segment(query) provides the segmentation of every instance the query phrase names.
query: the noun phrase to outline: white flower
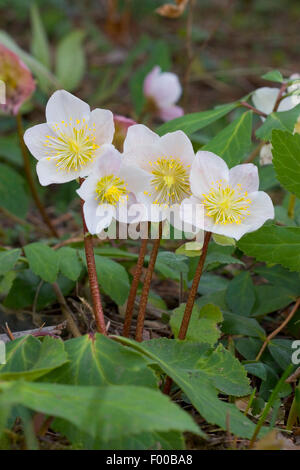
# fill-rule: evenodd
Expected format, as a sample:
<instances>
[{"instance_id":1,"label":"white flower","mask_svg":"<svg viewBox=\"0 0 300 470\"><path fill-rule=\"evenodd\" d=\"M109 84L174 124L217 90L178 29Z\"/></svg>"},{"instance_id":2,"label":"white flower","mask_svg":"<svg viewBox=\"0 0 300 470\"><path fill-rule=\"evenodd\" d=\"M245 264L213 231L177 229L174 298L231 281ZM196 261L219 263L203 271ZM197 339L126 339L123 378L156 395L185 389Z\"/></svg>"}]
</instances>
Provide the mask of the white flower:
<instances>
[{"instance_id":1,"label":"white flower","mask_svg":"<svg viewBox=\"0 0 300 470\"><path fill-rule=\"evenodd\" d=\"M37 125L27 130L24 135L24 140L31 153L38 161L36 170L41 185L48 185L52 183L62 183L86 176L91 172L96 161L112 142L114 131L113 115L109 110L96 109L91 112L88 104L64 90L58 90L50 98L46 107L46 123Z\"/></svg>"},{"instance_id":2,"label":"white flower","mask_svg":"<svg viewBox=\"0 0 300 470\"><path fill-rule=\"evenodd\" d=\"M263 87L259 88L253 93L252 98L254 105L259 111L263 112L268 115L273 111L279 92L279 88L271 87ZM285 98L283 98L280 102L277 110L278 112L287 111L293 108L300 103L300 95L292 95ZM300 87L300 83L296 83L287 88L287 93L294 91ZM298 74L293 74L290 78L290 80L294 80L300 77Z\"/></svg>"},{"instance_id":3,"label":"white flower","mask_svg":"<svg viewBox=\"0 0 300 470\"><path fill-rule=\"evenodd\" d=\"M187 136L181 131L172 132L160 137L145 126L143 125L134 125L128 128L127 136L124 142L124 161L128 164L137 166L150 177L148 186L143 189L142 193L137 194L139 201L143 203L146 209L143 220L149 220L155 222L169 218L170 208L176 211L176 207L180 205L184 199L191 195L189 178L191 167L195 157L192 145Z\"/></svg>"},{"instance_id":4,"label":"white flower","mask_svg":"<svg viewBox=\"0 0 300 470\"><path fill-rule=\"evenodd\" d=\"M263 166L271 164L273 159L272 150L272 144L270 143L262 146L259 157L260 165Z\"/></svg>"},{"instance_id":5,"label":"white flower","mask_svg":"<svg viewBox=\"0 0 300 470\"><path fill-rule=\"evenodd\" d=\"M79 195L85 202L83 207L86 224L88 229L91 234L99 234L110 225L113 219L115 219L125 223L134 221L128 217L128 211L132 205L138 203L135 194L141 192L146 185L147 187L149 180L149 176L137 167L132 167L124 163L120 154L114 147L110 147L106 151L96 163L93 171L86 179L77 191ZM133 211L132 217L137 224L138 221L136 212Z\"/></svg>"},{"instance_id":6,"label":"white flower","mask_svg":"<svg viewBox=\"0 0 300 470\"><path fill-rule=\"evenodd\" d=\"M161 68L159 66L155 66L152 70L146 77L144 81L144 94L154 106L159 117L164 121L168 121L184 115L183 109L175 104L179 99L182 93L182 89L177 75L169 72L161 72Z\"/></svg>"},{"instance_id":7,"label":"white flower","mask_svg":"<svg viewBox=\"0 0 300 470\"><path fill-rule=\"evenodd\" d=\"M244 164L238 165L229 170L223 159L213 153L205 151L199 151L193 164L190 178L191 184L192 196L184 201L182 208L187 204L204 204L204 220L193 220L194 223L204 230L234 238L238 240L246 233L254 231L263 225L266 220L274 218L274 209L270 197L264 192L258 191L259 183L257 167L252 164ZM182 210L183 218L185 212Z\"/></svg>"}]
</instances>

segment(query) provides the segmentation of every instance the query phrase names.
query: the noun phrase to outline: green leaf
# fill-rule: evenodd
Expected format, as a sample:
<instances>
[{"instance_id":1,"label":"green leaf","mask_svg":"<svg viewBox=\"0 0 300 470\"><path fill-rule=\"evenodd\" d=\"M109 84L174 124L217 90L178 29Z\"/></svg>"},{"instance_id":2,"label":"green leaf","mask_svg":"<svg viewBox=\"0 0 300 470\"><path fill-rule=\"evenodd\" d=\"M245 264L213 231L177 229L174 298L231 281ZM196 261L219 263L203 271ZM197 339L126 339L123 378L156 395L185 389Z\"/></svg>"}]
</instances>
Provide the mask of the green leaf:
<instances>
[{"instance_id":1,"label":"green leaf","mask_svg":"<svg viewBox=\"0 0 300 470\"><path fill-rule=\"evenodd\" d=\"M208 111L204 111L196 113L189 114L175 119L164 124L158 128L156 132L161 135L178 130L182 130L188 135L190 135L214 122L227 114L238 106L238 103L232 103L228 104L222 105L214 109Z\"/></svg>"},{"instance_id":2,"label":"green leaf","mask_svg":"<svg viewBox=\"0 0 300 470\"><path fill-rule=\"evenodd\" d=\"M64 344L61 340L52 338L47 335L42 342L33 336L25 336L7 343L6 348L6 364L0 366L0 380L14 380L18 379L35 380L46 374L50 371L59 367L68 361L67 355L64 349Z\"/></svg>"},{"instance_id":3,"label":"green leaf","mask_svg":"<svg viewBox=\"0 0 300 470\"><path fill-rule=\"evenodd\" d=\"M35 274L39 276L45 281L51 283L55 282L57 278L59 267L59 259L57 253L52 249L43 243L37 242L24 246L24 250L29 263L30 267Z\"/></svg>"},{"instance_id":4,"label":"green leaf","mask_svg":"<svg viewBox=\"0 0 300 470\"><path fill-rule=\"evenodd\" d=\"M296 296L300 295L300 274L295 272L291 272L279 265L276 265L271 267L265 266L260 266L255 268L254 271L275 286L283 287L290 292Z\"/></svg>"},{"instance_id":5,"label":"green leaf","mask_svg":"<svg viewBox=\"0 0 300 470\"><path fill-rule=\"evenodd\" d=\"M244 113L221 131L208 143L201 150L211 151L224 159L228 166L232 167L240 163L244 158L251 146L252 122L252 110Z\"/></svg>"},{"instance_id":6,"label":"green leaf","mask_svg":"<svg viewBox=\"0 0 300 470\"><path fill-rule=\"evenodd\" d=\"M133 385L146 386L152 388L157 388L157 380L153 372L148 366L148 361L141 355L134 351L125 347L119 343L102 335L96 334L94 338L87 335L69 340L64 343L69 362L49 375L43 378L43 381L50 381L64 384L83 385Z\"/></svg>"},{"instance_id":7,"label":"green leaf","mask_svg":"<svg viewBox=\"0 0 300 470\"><path fill-rule=\"evenodd\" d=\"M161 273L165 278L169 278L177 280L181 279L180 278L180 273L185 274L189 271L188 263L188 258L183 255L167 251L160 251L157 257L157 260L155 264L155 270ZM149 257L147 255L146 260L149 260Z\"/></svg>"},{"instance_id":8,"label":"green leaf","mask_svg":"<svg viewBox=\"0 0 300 470\"><path fill-rule=\"evenodd\" d=\"M29 206L29 199L25 187L25 180L14 170L7 165L3 164L0 164L0 207L2 207L18 217L25 219Z\"/></svg>"},{"instance_id":9,"label":"green leaf","mask_svg":"<svg viewBox=\"0 0 300 470\"><path fill-rule=\"evenodd\" d=\"M31 24L32 36L31 47L31 51L34 57L42 64L49 69L51 64L50 57L50 50L45 29L42 20L39 10L36 4L32 2L30 10Z\"/></svg>"},{"instance_id":10,"label":"green leaf","mask_svg":"<svg viewBox=\"0 0 300 470\"><path fill-rule=\"evenodd\" d=\"M204 345L162 338L139 343L133 341L126 338L119 338L122 342L142 352L156 363L166 374L172 378L187 396L193 405L205 420L212 424L216 424L226 430L226 421L230 420L230 431L240 437L250 438L256 426L237 409L235 405L219 400L216 385L226 393L248 394L250 390L244 369L233 356L228 360L227 354L221 346L215 351L208 351ZM221 364L228 365L223 370Z\"/></svg>"},{"instance_id":11,"label":"green leaf","mask_svg":"<svg viewBox=\"0 0 300 470\"><path fill-rule=\"evenodd\" d=\"M270 113L260 128L256 131L256 135L260 140L270 141L272 137L272 130L277 129L284 131L293 132L294 127L297 120L300 114L300 103L292 109L288 111L280 112L274 112Z\"/></svg>"},{"instance_id":12,"label":"green leaf","mask_svg":"<svg viewBox=\"0 0 300 470\"><path fill-rule=\"evenodd\" d=\"M70 247L62 247L57 251L59 260L59 269L63 275L72 280L77 281L81 273L83 265L79 257L78 250Z\"/></svg>"},{"instance_id":13,"label":"green leaf","mask_svg":"<svg viewBox=\"0 0 300 470\"><path fill-rule=\"evenodd\" d=\"M220 264L239 264L244 265L243 261L239 260L239 259L232 256L234 252L235 247L231 246L225 246L219 245L215 243L213 245L212 243L209 245L208 252L204 265L205 269L209 269L214 266Z\"/></svg>"},{"instance_id":14,"label":"green leaf","mask_svg":"<svg viewBox=\"0 0 300 470\"><path fill-rule=\"evenodd\" d=\"M186 336L187 341L207 343L212 346L216 343L220 336L220 331L217 324L222 322L223 318L222 314L219 308L212 304L208 304L200 309L196 304L193 308L192 314ZM181 304L178 308L173 311L170 320L170 326L175 337L177 337L179 332L186 304Z\"/></svg>"},{"instance_id":15,"label":"green leaf","mask_svg":"<svg viewBox=\"0 0 300 470\"><path fill-rule=\"evenodd\" d=\"M12 249L14 250L9 250L0 252L0 275L2 275L13 269L21 253L21 249Z\"/></svg>"},{"instance_id":16,"label":"green leaf","mask_svg":"<svg viewBox=\"0 0 300 470\"><path fill-rule=\"evenodd\" d=\"M177 248L175 253L178 255L183 255L189 257L199 257L201 254L203 244L198 242L188 242L183 244L178 248Z\"/></svg>"},{"instance_id":17,"label":"green leaf","mask_svg":"<svg viewBox=\"0 0 300 470\"><path fill-rule=\"evenodd\" d=\"M276 186L279 186L279 183L276 177L276 173L275 172L274 167L271 163L270 165L266 165L259 168L258 167L259 177L259 184L260 190L265 191L266 191Z\"/></svg>"},{"instance_id":18,"label":"green leaf","mask_svg":"<svg viewBox=\"0 0 300 470\"><path fill-rule=\"evenodd\" d=\"M273 225L269 225L261 228L258 231L247 234L238 242L238 247L249 256L253 256L259 261L264 261L268 263L280 264L292 271L300 271L300 227L281 227Z\"/></svg>"},{"instance_id":19,"label":"green leaf","mask_svg":"<svg viewBox=\"0 0 300 470\"><path fill-rule=\"evenodd\" d=\"M0 408L11 408L17 405L21 405L32 410L51 416L62 418L93 437L101 436L102 442L144 432L160 431L167 432L172 430L192 432L196 434L202 434L190 415L184 411L178 406L170 401L169 397L157 391L145 387L129 386L118 386L112 385L99 387L91 386L79 386L44 383L34 383L18 381L10 383L0 382Z\"/></svg>"},{"instance_id":20,"label":"green leaf","mask_svg":"<svg viewBox=\"0 0 300 470\"><path fill-rule=\"evenodd\" d=\"M283 132L275 129L272 134L272 144L273 162L277 177L280 182L284 187L286 189L300 198L300 135L296 133L293 135L287 132Z\"/></svg>"},{"instance_id":21,"label":"green leaf","mask_svg":"<svg viewBox=\"0 0 300 470\"><path fill-rule=\"evenodd\" d=\"M281 83L283 83L284 79L280 71L276 70L272 70L274 71L270 71L263 75L262 75L261 79L262 78L266 80Z\"/></svg>"},{"instance_id":22,"label":"green leaf","mask_svg":"<svg viewBox=\"0 0 300 470\"><path fill-rule=\"evenodd\" d=\"M290 290L286 289L284 285L280 285L274 286L264 284L266 285L259 285L255 286L256 299L251 316L259 317L276 311L285 307L295 300L297 296L292 294Z\"/></svg>"},{"instance_id":23,"label":"green leaf","mask_svg":"<svg viewBox=\"0 0 300 470\"><path fill-rule=\"evenodd\" d=\"M226 294L226 301L231 311L239 315L246 316L250 316L251 311L255 301L255 293L253 283L249 271L244 271L237 275L229 284Z\"/></svg>"},{"instance_id":24,"label":"green leaf","mask_svg":"<svg viewBox=\"0 0 300 470\"><path fill-rule=\"evenodd\" d=\"M85 73L85 55L83 47L84 32L80 30L74 30L62 39L57 47L56 58L56 74L63 87L69 91L72 91L78 87Z\"/></svg>"},{"instance_id":25,"label":"green leaf","mask_svg":"<svg viewBox=\"0 0 300 470\"><path fill-rule=\"evenodd\" d=\"M213 240L214 240L216 244L218 244L222 246L236 246L236 242L233 238L222 235L217 234L213 234Z\"/></svg>"},{"instance_id":26,"label":"green leaf","mask_svg":"<svg viewBox=\"0 0 300 470\"><path fill-rule=\"evenodd\" d=\"M119 305L123 305L128 297L129 291L129 280L128 275L124 267L120 264L108 258L101 256L96 255L95 258L98 281L100 285L103 289L107 295Z\"/></svg>"},{"instance_id":27,"label":"green leaf","mask_svg":"<svg viewBox=\"0 0 300 470\"><path fill-rule=\"evenodd\" d=\"M254 338L258 338L265 339L266 335L264 330L256 320L252 318L246 317L241 316L230 312L223 311L224 320L221 328L223 333L233 335L242 335L249 336Z\"/></svg>"}]
</instances>

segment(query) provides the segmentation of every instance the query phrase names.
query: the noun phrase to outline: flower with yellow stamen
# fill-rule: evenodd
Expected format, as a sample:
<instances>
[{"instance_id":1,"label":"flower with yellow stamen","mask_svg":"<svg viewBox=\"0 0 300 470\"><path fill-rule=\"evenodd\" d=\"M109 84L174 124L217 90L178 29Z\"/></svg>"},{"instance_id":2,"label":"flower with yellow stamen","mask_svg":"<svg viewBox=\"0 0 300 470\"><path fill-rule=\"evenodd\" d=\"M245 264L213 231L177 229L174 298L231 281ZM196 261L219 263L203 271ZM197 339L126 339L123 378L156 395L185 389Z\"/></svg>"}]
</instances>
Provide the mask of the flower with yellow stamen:
<instances>
[{"instance_id":1,"label":"flower with yellow stamen","mask_svg":"<svg viewBox=\"0 0 300 470\"><path fill-rule=\"evenodd\" d=\"M91 111L88 105L68 92L61 90L54 93L48 101L46 109L46 123L35 126L27 130L24 135L25 142L34 157L38 160L37 172L41 185L47 185L53 183L61 183L70 181L79 177L84 177L90 174L96 161L111 144L114 132L113 114L108 110L96 109Z\"/></svg>"},{"instance_id":2,"label":"flower with yellow stamen","mask_svg":"<svg viewBox=\"0 0 300 470\"><path fill-rule=\"evenodd\" d=\"M274 218L274 208L270 197L264 192L258 190L259 184L257 167L252 164L242 164L229 169L223 159L210 152L204 151L199 151L192 166L190 181L192 196L183 202L181 213L183 220L193 224L204 230L234 238L238 240L246 233L258 229L266 220ZM185 205L202 205L204 209L204 218L200 220L186 220L184 214L191 214L191 211L184 211Z\"/></svg>"}]
</instances>

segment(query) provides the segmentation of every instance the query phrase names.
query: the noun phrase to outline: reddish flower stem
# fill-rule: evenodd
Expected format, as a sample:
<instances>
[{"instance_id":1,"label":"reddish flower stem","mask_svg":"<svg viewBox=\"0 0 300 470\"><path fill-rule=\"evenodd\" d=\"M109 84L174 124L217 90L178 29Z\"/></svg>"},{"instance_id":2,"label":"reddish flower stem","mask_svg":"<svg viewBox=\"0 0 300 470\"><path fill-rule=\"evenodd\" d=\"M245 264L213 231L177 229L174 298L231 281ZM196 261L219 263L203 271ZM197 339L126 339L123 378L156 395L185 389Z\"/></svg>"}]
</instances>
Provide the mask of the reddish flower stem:
<instances>
[{"instance_id":1,"label":"reddish flower stem","mask_svg":"<svg viewBox=\"0 0 300 470\"><path fill-rule=\"evenodd\" d=\"M140 302L140 306L137 320L136 333L136 341L142 342L143 336L144 325L146 310L152 277L159 248L162 235L162 221L159 224L159 229L158 238L154 242L152 250L150 257L149 263L145 278L142 292Z\"/></svg>"},{"instance_id":2,"label":"reddish flower stem","mask_svg":"<svg viewBox=\"0 0 300 470\"><path fill-rule=\"evenodd\" d=\"M277 111L281 101L283 98L283 94L285 91L287 87L287 84L285 83L284 82L279 90L279 91L273 110L273 112L275 112Z\"/></svg>"},{"instance_id":3,"label":"reddish flower stem","mask_svg":"<svg viewBox=\"0 0 300 470\"><path fill-rule=\"evenodd\" d=\"M128 337L130 333L135 299L141 275L144 262L145 255L147 250L148 238L142 239L141 244L138 260L136 265L134 274L127 303L126 311L123 330L123 336Z\"/></svg>"},{"instance_id":4,"label":"reddish flower stem","mask_svg":"<svg viewBox=\"0 0 300 470\"><path fill-rule=\"evenodd\" d=\"M93 305L94 316L98 332L106 336L106 328L99 287L96 269L92 236L89 233L85 221L83 209L84 202L81 198L81 209L83 224L84 239L84 243L86 258L88 274ZM80 177L80 185L85 180Z\"/></svg>"},{"instance_id":5,"label":"reddish flower stem","mask_svg":"<svg viewBox=\"0 0 300 470\"><path fill-rule=\"evenodd\" d=\"M22 120L22 116L19 112L16 116L17 124L18 134L24 166L24 170L25 174L32 196L39 211L45 223L48 227L53 236L57 238L59 237L57 231L53 225L52 222L47 214L45 209L40 199L32 176L29 157L27 149L23 138L24 132Z\"/></svg>"},{"instance_id":6,"label":"reddish flower stem","mask_svg":"<svg viewBox=\"0 0 300 470\"><path fill-rule=\"evenodd\" d=\"M247 108L251 110L255 113L261 116L266 118L267 116L267 114L257 109L245 101L241 101L240 104L242 106Z\"/></svg>"},{"instance_id":7,"label":"reddish flower stem","mask_svg":"<svg viewBox=\"0 0 300 470\"><path fill-rule=\"evenodd\" d=\"M183 340L185 339L188 328L195 300L197 293L200 280L203 270L204 264L206 257L209 243L212 233L207 231L205 234L203 248L202 246L202 251L194 277L191 289L189 294L180 328L178 336L178 339ZM167 376L163 391L163 393L169 395L171 389L172 383L172 379Z\"/></svg>"}]
</instances>

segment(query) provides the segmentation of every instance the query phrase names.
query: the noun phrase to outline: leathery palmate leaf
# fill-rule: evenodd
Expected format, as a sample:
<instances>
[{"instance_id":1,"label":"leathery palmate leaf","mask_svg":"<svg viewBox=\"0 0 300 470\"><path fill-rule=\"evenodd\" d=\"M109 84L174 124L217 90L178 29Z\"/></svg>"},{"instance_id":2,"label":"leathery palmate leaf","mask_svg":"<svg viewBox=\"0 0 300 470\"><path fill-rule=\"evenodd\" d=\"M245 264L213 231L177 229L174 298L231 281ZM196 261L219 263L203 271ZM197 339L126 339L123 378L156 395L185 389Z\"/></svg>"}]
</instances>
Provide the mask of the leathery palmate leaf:
<instances>
[{"instance_id":1,"label":"leathery palmate leaf","mask_svg":"<svg viewBox=\"0 0 300 470\"><path fill-rule=\"evenodd\" d=\"M14 250L9 250L1 251L0 254L0 275L2 275L13 269L21 253L21 249L12 249Z\"/></svg>"},{"instance_id":2,"label":"leathery palmate leaf","mask_svg":"<svg viewBox=\"0 0 300 470\"><path fill-rule=\"evenodd\" d=\"M59 265L59 261L57 253L52 249L48 246L39 242L35 242L23 247L30 266L31 270L37 275L41 277L44 281L52 283L56 281L58 273Z\"/></svg>"},{"instance_id":3,"label":"leathery palmate leaf","mask_svg":"<svg viewBox=\"0 0 300 470\"><path fill-rule=\"evenodd\" d=\"M273 162L277 177L277 178L284 187L286 189L300 198L300 134L292 134L278 130L274 130L272 134L272 146Z\"/></svg>"},{"instance_id":4,"label":"leathery palmate leaf","mask_svg":"<svg viewBox=\"0 0 300 470\"><path fill-rule=\"evenodd\" d=\"M212 304L208 304L200 309L197 305L194 306L187 333L186 338L189 341L206 343L212 346L216 343L220 336L220 331L217 325L223 320L223 317L219 307ZM178 335L186 304L181 304L178 308L173 311L170 320L170 326L175 337L179 336Z\"/></svg>"},{"instance_id":5,"label":"leathery palmate leaf","mask_svg":"<svg viewBox=\"0 0 300 470\"><path fill-rule=\"evenodd\" d=\"M52 338L48 336L42 341L32 336L23 336L21 338L8 342L6 346L6 364L0 366L0 380L10 380L19 379L34 380L61 366L66 363L68 359L64 348L64 344L61 340Z\"/></svg>"},{"instance_id":6,"label":"leathery palmate leaf","mask_svg":"<svg viewBox=\"0 0 300 470\"><path fill-rule=\"evenodd\" d=\"M221 363L226 365L227 357L221 359L213 374L205 371L210 361L218 363L217 359L213 357L214 352L209 352L206 345L162 338L139 343L129 339L120 337L120 341L140 351L157 363L162 370L173 379L175 383L179 386L206 421L226 429L226 419L229 419L231 432L241 437L250 438L254 431L255 425L237 409L235 405L219 400L216 386L228 393L229 391L245 394L249 394L249 386L242 365L236 365L235 384L230 384L232 367L224 368L222 380L217 383L222 368ZM216 351L217 355L223 354L221 349ZM207 362L201 358L207 354ZM232 358L233 362L237 360Z\"/></svg>"},{"instance_id":7,"label":"leathery palmate leaf","mask_svg":"<svg viewBox=\"0 0 300 470\"><path fill-rule=\"evenodd\" d=\"M154 431L165 432L174 430L181 431L187 431L203 435L190 415L184 411L161 392L144 387L132 386L80 386L17 381L15 382L0 382L0 408L10 409L14 406L20 405L46 415L62 418L93 437L101 436L102 441L107 441L141 433Z\"/></svg>"},{"instance_id":8,"label":"leathery palmate leaf","mask_svg":"<svg viewBox=\"0 0 300 470\"><path fill-rule=\"evenodd\" d=\"M300 271L300 227L284 227L272 225L268 225L263 227L256 231L245 235L238 243L238 247L249 256L253 256L259 261L264 261L268 263L279 264L293 271Z\"/></svg>"},{"instance_id":9,"label":"leathery palmate leaf","mask_svg":"<svg viewBox=\"0 0 300 470\"><path fill-rule=\"evenodd\" d=\"M153 388L157 388L157 380L153 372L148 366L148 362L144 356L133 350L125 347L119 343L100 334L96 333L94 337L86 335L68 340L64 342L66 352L69 362L42 379L46 382L55 382L64 384L85 385L106 385L110 384L121 385L136 385L145 386Z\"/></svg>"}]
</instances>

